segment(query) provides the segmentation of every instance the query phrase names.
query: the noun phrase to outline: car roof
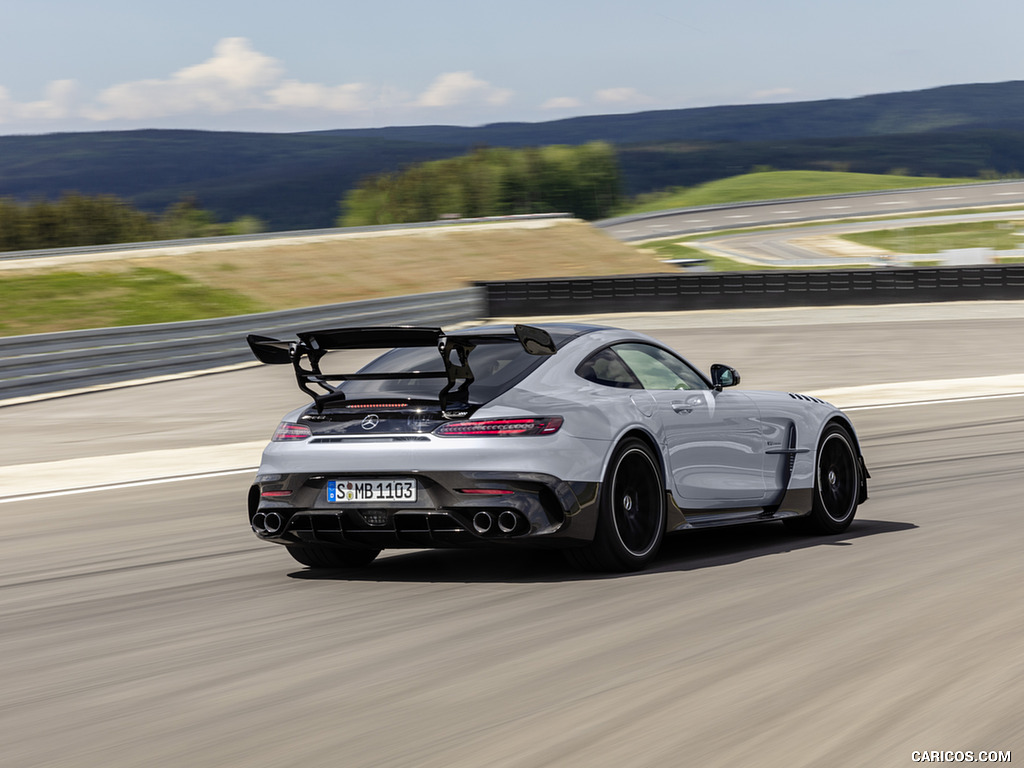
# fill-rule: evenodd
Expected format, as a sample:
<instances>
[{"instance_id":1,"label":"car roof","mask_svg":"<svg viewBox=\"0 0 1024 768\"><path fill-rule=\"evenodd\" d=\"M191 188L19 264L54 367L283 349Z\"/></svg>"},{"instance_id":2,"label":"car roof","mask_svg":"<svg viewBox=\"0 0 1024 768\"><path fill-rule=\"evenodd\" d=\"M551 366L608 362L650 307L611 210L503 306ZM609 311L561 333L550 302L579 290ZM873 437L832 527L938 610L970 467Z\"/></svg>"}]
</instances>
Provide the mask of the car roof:
<instances>
[{"instance_id":1,"label":"car roof","mask_svg":"<svg viewBox=\"0 0 1024 768\"><path fill-rule=\"evenodd\" d=\"M543 323L524 323L529 326L542 329L551 335L557 346L560 347L570 340L593 332L611 330L620 330L609 327L589 324L573 323L547 322ZM511 324L495 324L469 327L446 331L446 334L456 336L468 336L501 333L513 334L515 326Z\"/></svg>"}]
</instances>

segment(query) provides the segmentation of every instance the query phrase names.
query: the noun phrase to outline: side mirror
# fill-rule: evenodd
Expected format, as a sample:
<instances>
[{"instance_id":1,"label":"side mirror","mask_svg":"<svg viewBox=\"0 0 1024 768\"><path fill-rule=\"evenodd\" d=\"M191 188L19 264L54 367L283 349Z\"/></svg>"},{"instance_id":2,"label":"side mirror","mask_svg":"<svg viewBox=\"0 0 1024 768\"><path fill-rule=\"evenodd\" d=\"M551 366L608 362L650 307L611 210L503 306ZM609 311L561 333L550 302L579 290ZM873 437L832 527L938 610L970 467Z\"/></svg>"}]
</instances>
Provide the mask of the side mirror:
<instances>
[{"instance_id":1,"label":"side mirror","mask_svg":"<svg viewBox=\"0 0 1024 768\"><path fill-rule=\"evenodd\" d=\"M738 385L740 382L740 374L733 368L723 364L716 363L711 366L711 378L714 389L720 391L724 388Z\"/></svg>"}]
</instances>

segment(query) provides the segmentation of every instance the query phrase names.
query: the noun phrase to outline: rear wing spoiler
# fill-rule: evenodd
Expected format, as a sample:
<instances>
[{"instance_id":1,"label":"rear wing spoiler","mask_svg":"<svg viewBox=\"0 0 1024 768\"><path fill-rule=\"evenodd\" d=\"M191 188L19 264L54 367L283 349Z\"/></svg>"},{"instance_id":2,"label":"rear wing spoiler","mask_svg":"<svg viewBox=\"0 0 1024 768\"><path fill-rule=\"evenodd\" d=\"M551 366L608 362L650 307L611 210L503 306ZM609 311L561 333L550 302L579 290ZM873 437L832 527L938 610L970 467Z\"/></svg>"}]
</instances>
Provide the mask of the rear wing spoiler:
<instances>
[{"instance_id":1,"label":"rear wing spoiler","mask_svg":"<svg viewBox=\"0 0 1024 768\"><path fill-rule=\"evenodd\" d=\"M515 325L512 332L462 334L445 332L439 328L402 326L347 328L300 332L296 341L285 341L253 334L247 335L247 341L255 357L265 364L292 364L300 390L311 396L319 411L328 402L345 400L345 394L338 388L343 381L436 378L445 382L439 393L439 401L443 411L467 407L469 390L474 378L470 365L470 354L475 347L484 344L518 342L527 354L540 356L555 355L556 346L548 332L540 328L526 325ZM444 372L395 372L323 374L319 362L327 352L349 349L374 349L436 346L444 366Z\"/></svg>"}]
</instances>

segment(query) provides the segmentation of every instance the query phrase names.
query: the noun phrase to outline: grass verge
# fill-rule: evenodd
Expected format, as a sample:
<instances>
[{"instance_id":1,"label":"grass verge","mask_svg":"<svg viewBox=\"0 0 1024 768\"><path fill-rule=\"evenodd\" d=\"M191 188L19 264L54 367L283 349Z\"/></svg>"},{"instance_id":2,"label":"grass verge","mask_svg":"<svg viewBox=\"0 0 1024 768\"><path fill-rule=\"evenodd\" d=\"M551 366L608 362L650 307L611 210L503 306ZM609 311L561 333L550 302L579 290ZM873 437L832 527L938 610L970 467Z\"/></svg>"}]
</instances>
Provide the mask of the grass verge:
<instances>
[{"instance_id":1,"label":"grass verge","mask_svg":"<svg viewBox=\"0 0 1024 768\"><path fill-rule=\"evenodd\" d=\"M223 250L198 249L185 253L146 256L130 253L116 260L93 260L76 264L73 275L64 268L14 268L0 271L0 333L8 335L186 320L464 288L477 280L606 275L671 271L654 254L620 242L580 221L555 220L518 226L479 225L435 230L410 230L396 234L348 236L320 242L300 241L285 245L271 241Z\"/></svg>"},{"instance_id":2,"label":"grass verge","mask_svg":"<svg viewBox=\"0 0 1024 768\"><path fill-rule=\"evenodd\" d=\"M934 254L946 250L972 248L987 248L995 250L1012 250L1024 247L1024 216L1016 219L918 226L880 230L842 235L843 239L860 244L884 249L897 253L920 254Z\"/></svg>"},{"instance_id":3,"label":"grass verge","mask_svg":"<svg viewBox=\"0 0 1024 768\"><path fill-rule=\"evenodd\" d=\"M671 190L639 197L634 206L622 211L617 215L626 215L695 206L712 205L765 200L878 191L954 184L977 183L979 179L958 179L815 171L765 171L717 180L691 188Z\"/></svg>"},{"instance_id":4,"label":"grass verge","mask_svg":"<svg viewBox=\"0 0 1024 768\"><path fill-rule=\"evenodd\" d=\"M8 335L167 322L243 314L263 310L262 305L235 291L213 287L165 270L148 267L137 267L118 273L102 273L59 272L29 275L4 275L0 282L0 333Z\"/></svg>"}]
</instances>

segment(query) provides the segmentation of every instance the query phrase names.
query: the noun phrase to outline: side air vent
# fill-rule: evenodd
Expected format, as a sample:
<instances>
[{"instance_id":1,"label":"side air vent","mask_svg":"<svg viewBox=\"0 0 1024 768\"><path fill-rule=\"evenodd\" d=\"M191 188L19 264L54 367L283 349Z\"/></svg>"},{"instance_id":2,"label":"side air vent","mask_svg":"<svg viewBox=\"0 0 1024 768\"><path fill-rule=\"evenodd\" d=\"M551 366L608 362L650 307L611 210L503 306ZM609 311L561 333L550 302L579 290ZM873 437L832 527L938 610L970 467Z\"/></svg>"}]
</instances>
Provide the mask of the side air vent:
<instances>
[{"instance_id":1,"label":"side air vent","mask_svg":"<svg viewBox=\"0 0 1024 768\"><path fill-rule=\"evenodd\" d=\"M789 393L789 397L793 399L811 402L820 403L824 403L825 401L811 396L803 395L799 394Z\"/></svg>"}]
</instances>

